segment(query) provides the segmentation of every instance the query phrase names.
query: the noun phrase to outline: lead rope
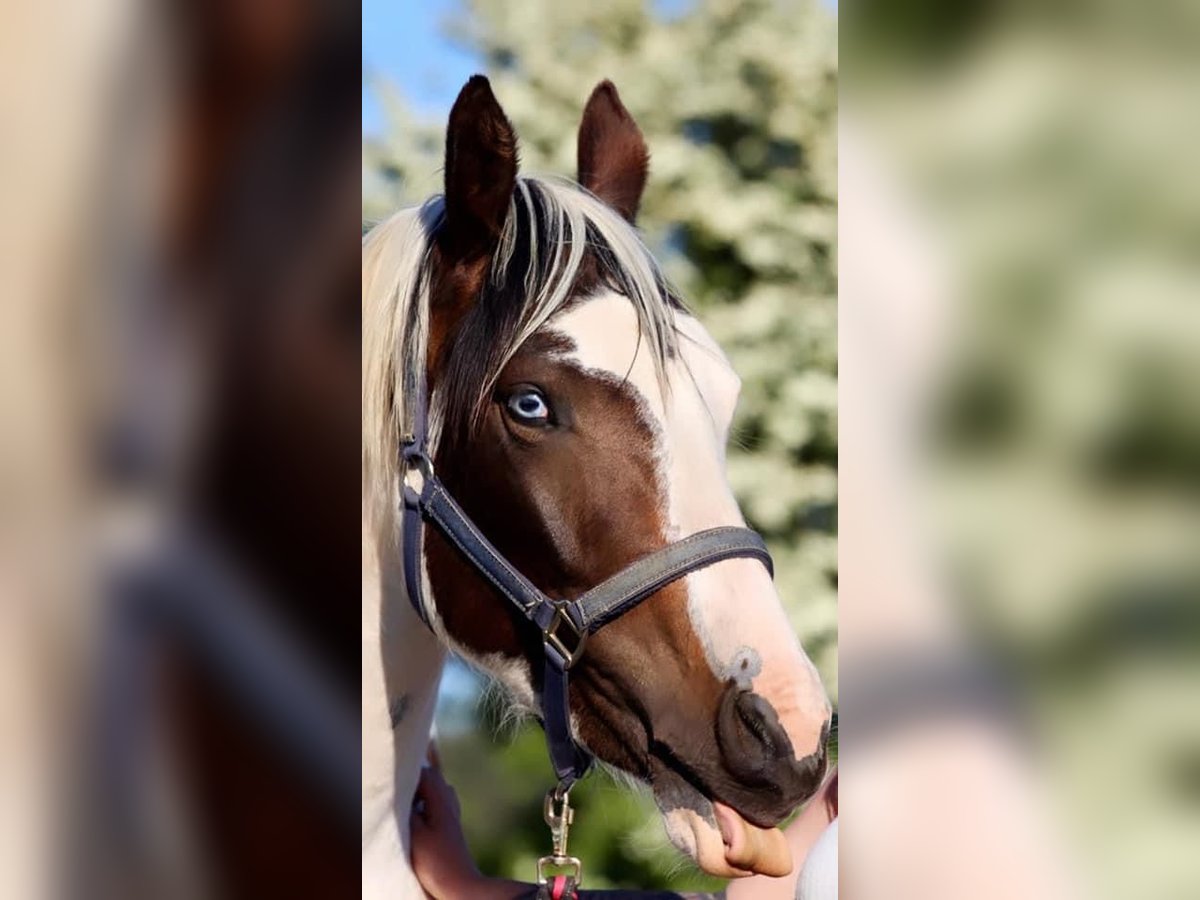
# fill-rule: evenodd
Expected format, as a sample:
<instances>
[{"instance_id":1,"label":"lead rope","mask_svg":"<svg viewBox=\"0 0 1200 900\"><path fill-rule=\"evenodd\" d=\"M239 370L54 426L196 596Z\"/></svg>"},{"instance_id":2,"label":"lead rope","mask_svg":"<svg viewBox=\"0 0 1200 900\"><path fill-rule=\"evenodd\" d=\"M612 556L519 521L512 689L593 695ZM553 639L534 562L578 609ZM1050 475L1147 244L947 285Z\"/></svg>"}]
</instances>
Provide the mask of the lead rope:
<instances>
[{"instance_id":1,"label":"lead rope","mask_svg":"<svg viewBox=\"0 0 1200 900\"><path fill-rule=\"evenodd\" d=\"M559 875L553 877L551 881L539 888L534 900L578 900L577 883L568 876Z\"/></svg>"},{"instance_id":2,"label":"lead rope","mask_svg":"<svg viewBox=\"0 0 1200 900\"><path fill-rule=\"evenodd\" d=\"M550 830L552 839L552 852L537 861L537 900L576 900L578 889L582 882L583 870L581 859L568 855L568 844L569 830L574 821L575 810L569 804L569 788L564 789L560 786L547 793L544 803L544 818Z\"/></svg>"}]
</instances>

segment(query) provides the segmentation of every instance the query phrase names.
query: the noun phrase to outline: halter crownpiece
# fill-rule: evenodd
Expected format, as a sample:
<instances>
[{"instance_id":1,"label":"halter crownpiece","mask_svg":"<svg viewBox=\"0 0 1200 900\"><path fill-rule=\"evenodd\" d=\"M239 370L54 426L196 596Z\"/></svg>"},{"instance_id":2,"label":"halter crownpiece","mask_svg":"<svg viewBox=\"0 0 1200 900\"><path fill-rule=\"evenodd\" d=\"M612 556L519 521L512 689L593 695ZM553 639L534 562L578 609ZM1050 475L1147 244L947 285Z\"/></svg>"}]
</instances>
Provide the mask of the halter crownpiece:
<instances>
[{"instance_id":1,"label":"halter crownpiece","mask_svg":"<svg viewBox=\"0 0 1200 900\"><path fill-rule=\"evenodd\" d=\"M591 767L591 755L572 738L570 724L568 672L581 658L590 635L632 609L665 586L694 571L731 558L757 558L773 577L772 560L761 536L746 527L718 527L702 531L650 553L571 600L552 600L526 578L484 536L438 479L427 446L427 399L424 383L416 384L410 431L404 435L402 450L402 562L407 593L418 615L431 628L431 608L424 592L422 556L424 523L431 523L504 598L541 631L544 655L541 714L549 755L559 785L547 797L546 816L555 840L555 854L545 860L572 860L565 856L566 832L573 812L567 801L569 789Z\"/></svg>"}]
</instances>

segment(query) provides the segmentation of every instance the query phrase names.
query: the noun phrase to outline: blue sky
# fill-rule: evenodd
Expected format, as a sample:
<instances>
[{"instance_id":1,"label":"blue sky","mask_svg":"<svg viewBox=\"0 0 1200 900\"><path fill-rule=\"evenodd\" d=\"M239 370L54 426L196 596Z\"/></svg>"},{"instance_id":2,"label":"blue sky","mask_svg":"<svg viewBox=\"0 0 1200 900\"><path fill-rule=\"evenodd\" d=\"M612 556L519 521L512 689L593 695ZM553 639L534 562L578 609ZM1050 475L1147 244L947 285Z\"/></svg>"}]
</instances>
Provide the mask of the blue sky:
<instances>
[{"instance_id":1,"label":"blue sky","mask_svg":"<svg viewBox=\"0 0 1200 900\"><path fill-rule=\"evenodd\" d=\"M456 4L454 0L362 0L362 57L364 73L363 98L363 130L375 130L380 123L379 110L370 96L368 78L373 71L390 78L402 88L407 99L420 110L440 113L449 107L462 83L479 69L474 57L450 43L442 34L441 24Z\"/></svg>"},{"instance_id":2,"label":"blue sky","mask_svg":"<svg viewBox=\"0 0 1200 900\"><path fill-rule=\"evenodd\" d=\"M362 0L362 58L364 73L362 100L362 120L364 132L377 132L382 123L378 107L371 96L368 80L372 72L385 76L400 86L408 100L420 111L441 115L448 109L462 84L480 68L475 57L444 38L441 25L457 5L456 0ZM686 4L687 0L656 0L665 11ZM839 0L826 0L835 11Z\"/></svg>"}]
</instances>

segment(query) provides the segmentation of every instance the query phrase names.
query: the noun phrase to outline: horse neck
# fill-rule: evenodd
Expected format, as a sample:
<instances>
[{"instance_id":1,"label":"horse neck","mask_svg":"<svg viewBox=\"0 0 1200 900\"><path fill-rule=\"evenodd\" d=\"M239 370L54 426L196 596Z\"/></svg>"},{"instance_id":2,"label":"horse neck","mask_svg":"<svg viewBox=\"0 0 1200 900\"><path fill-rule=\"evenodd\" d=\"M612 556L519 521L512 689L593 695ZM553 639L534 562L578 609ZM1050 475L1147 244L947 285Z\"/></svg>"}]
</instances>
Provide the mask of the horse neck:
<instances>
[{"instance_id":1,"label":"horse neck","mask_svg":"<svg viewBox=\"0 0 1200 900\"><path fill-rule=\"evenodd\" d=\"M381 538L364 517L362 591L362 897L424 898L409 864L409 813L428 743L445 651L413 611L406 593L396 537Z\"/></svg>"}]
</instances>

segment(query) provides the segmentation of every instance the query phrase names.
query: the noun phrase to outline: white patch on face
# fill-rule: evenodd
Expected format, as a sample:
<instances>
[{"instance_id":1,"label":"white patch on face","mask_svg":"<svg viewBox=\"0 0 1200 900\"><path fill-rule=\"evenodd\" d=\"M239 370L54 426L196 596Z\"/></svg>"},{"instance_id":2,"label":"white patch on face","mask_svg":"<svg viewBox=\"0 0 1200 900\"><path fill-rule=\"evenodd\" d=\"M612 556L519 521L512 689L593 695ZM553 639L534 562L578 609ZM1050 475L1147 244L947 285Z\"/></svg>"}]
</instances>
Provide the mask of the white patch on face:
<instances>
[{"instance_id":1,"label":"white patch on face","mask_svg":"<svg viewBox=\"0 0 1200 900\"><path fill-rule=\"evenodd\" d=\"M618 294L606 293L578 305L552 321L554 329L567 335L577 345L571 360L584 367L604 371L627 381L639 391L659 433L658 464L667 491L662 503L670 541L713 527L745 524L725 474L725 444L741 384L721 350L696 318L683 314L678 315L679 355L667 363L668 392L661 391L651 355L638 339L638 322L631 304ZM759 561L733 558L686 576L690 619L715 676L757 692L773 705L798 757L815 752L831 709L815 668L803 652L783 610L769 574Z\"/></svg>"}]
</instances>

